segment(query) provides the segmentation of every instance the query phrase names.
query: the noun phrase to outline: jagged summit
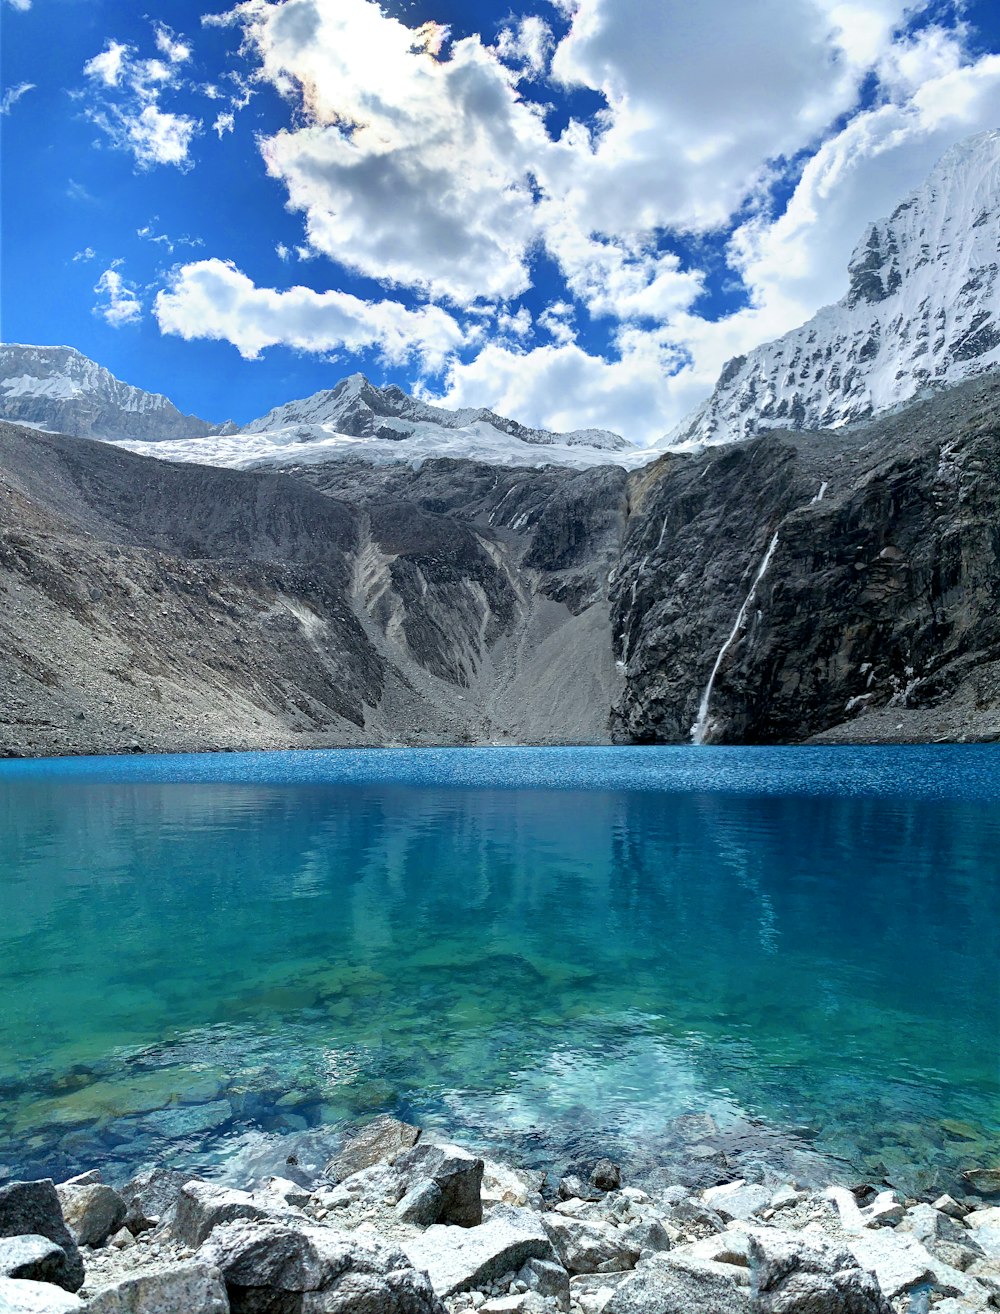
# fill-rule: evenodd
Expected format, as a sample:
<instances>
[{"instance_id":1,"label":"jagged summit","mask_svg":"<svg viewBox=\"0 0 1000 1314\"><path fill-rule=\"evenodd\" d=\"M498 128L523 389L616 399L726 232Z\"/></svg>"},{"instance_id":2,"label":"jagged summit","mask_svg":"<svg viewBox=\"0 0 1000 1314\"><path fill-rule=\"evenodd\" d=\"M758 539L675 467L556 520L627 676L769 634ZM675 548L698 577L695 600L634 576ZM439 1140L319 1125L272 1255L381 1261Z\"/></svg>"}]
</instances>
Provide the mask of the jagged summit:
<instances>
[{"instance_id":1,"label":"jagged summit","mask_svg":"<svg viewBox=\"0 0 1000 1314\"><path fill-rule=\"evenodd\" d=\"M987 131L955 145L940 160L924 184L901 202L888 218L869 225L849 260L849 290L838 303L824 308L800 328L727 363L710 398L663 442L727 442L770 428L829 428L868 418L936 386L956 383L1000 365L1000 130Z\"/></svg>"},{"instance_id":2,"label":"jagged summit","mask_svg":"<svg viewBox=\"0 0 1000 1314\"><path fill-rule=\"evenodd\" d=\"M243 432L253 435L296 427L322 426L350 436L398 441L415 436L421 424L457 431L482 424L523 443L546 446L582 446L610 451L632 451L634 445L617 434L605 430L588 429L562 434L530 427L502 417L487 408L463 408L453 411L413 398L395 384L379 389L364 374L355 373L340 381L333 389L321 391L307 398L287 403L245 426Z\"/></svg>"},{"instance_id":3,"label":"jagged summit","mask_svg":"<svg viewBox=\"0 0 1000 1314\"><path fill-rule=\"evenodd\" d=\"M78 437L159 441L232 432L232 425L217 426L180 412L167 397L128 385L72 347L13 344L0 344L0 418Z\"/></svg>"}]
</instances>

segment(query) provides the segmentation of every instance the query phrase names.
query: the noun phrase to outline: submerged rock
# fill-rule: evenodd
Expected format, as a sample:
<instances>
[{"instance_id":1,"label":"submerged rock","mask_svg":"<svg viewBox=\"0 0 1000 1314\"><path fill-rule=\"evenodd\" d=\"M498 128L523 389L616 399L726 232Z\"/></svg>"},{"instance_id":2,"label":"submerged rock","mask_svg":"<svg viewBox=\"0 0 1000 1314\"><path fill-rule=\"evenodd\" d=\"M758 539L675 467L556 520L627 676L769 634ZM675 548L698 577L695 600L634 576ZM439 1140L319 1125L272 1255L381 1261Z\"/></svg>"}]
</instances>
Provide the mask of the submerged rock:
<instances>
[{"instance_id":1,"label":"submerged rock","mask_svg":"<svg viewBox=\"0 0 1000 1314\"><path fill-rule=\"evenodd\" d=\"M74 1292L83 1284L84 1267L76 1242L66 1225L54 1183L50 1178L29 1182L12 1182L0 1188L0 1237L14 1237L26 1235L41 1236L53 1242L63 1250L65 1259L50 1280L67 1291Z\"/></svg>"},{"instance_id":2,"label":"submerged rock","mask_svg":"<svg viewBox=\"0 0 1000 1314\"><path fill-rule=\"evenodd\" d=\"M378 1163L393 1163L401 1153L416 1146L421 1136L421 1129L386 1115L374 1119L358 1132L347 1139L339 1152L328 1161L323 1170L323 1175L335 1183Z\"/></svg>"}]
</instances>

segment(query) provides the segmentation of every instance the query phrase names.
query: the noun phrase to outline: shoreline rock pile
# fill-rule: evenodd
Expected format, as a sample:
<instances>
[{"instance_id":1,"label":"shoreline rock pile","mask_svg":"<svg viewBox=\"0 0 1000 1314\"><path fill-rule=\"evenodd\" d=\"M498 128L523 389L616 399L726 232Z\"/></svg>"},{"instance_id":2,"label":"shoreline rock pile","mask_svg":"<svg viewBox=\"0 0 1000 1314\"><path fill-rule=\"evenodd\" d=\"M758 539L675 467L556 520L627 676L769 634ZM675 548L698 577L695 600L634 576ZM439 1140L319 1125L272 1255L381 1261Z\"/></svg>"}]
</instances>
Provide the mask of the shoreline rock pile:
<instances>
[{"instance_id":1,"label":"shoreline rock pile","mask_svg":"<svg viewBox=\"0 0 1000 1314\"><path fill-rule=\"evenodd\" d=\"M92 1171L58 1185L50 1181L14 1182L0 1188L0 1314L466 1314L923 1314L981 1314L1000 1309L1000 1208L987 1200L993 1178L972 1184L980 1195L923 1202L865 1185L808 1190L790 1183L736 1180L695 1192L679 1185L650 1193L622 1183L617 1165L602 1159L588 1177L564 1177L552 1194L542 1173L527 1173L421 1137L419 1129L385 1117L373 1120L312 1181L290 1160L287 1177L272 1177L252 1192L153 1168L116 1191Z\"/></svg>"}]
</instances>

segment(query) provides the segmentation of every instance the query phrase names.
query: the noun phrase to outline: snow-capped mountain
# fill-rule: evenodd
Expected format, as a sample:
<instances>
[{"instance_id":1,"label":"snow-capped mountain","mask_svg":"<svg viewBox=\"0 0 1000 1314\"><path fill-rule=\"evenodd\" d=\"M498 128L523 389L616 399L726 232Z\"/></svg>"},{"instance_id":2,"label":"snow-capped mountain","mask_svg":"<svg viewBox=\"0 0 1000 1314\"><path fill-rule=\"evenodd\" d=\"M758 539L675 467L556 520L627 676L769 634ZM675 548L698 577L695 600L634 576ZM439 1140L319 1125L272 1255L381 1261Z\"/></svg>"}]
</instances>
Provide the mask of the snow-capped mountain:
<instances>
[{"instance_id":1,"label":"snow-capped mountain","mask_svg":"<svg viewBox=\"0 0 1000 1314\"><path fill-rule=\"evenodd\" d=\"M471 459L504 466L536 467L558 465L580 468L611 464L628 467L644 464L658 455L606 430L588 429L561 434L525 426L486 409L465 408L453 412L412 398L396 386L377 388L361 373L341 380L334 388L282 405L233 434L158 444L155 450L135 441L124 444L134 450L175 460L238 467L281 464L307 465L347 458L382 464L401 462L415 464L431 458Z\"/></svg>"},{"instance_id":2,"label":"snow-capped mountain","mask_svg":"<svg viewBox=\"0 0 1000 1314\"><path fill-rule=\"evenodd\" d=\"M956 145L945 154L924 184L899 204L888 218L870 225L849 260L849 291L838 303L824 308L800 328L727 362L710 398L661 444L734 441L770 428L828 428L871 417L933 387L955 383L1000 365L1000 130L990 130Z\"/></svg>"},{"instance_id":3,"label":"snow-capped mountain","mask_svg":"<svg viewBox=\"0 0 1000 1314\"><path fill-rule=\"evenodd\" d=\"M71 347L0 344L0 418L42 429L78 437L105 439L124 438L152 441L203 436L233 430L233 426L218 426L181 413L166 397L125 384L107 370Z\"/></svg>"},{"instance_id":4,"label":"snow-capped mountain","mask_svg":"<svg viewBox=\"0 0 1000 1314\"><path fill-rule=\"evenodd\" d=\"M331 430L350 436L396 441L416 436L423 424L451 430L467 430L476 425L486 425L523 443L544 446L584 446L610 451L630 451L634 446L618 434L598 429L585 429L563 434L532 428L499 416L485 408L465 408L453 411L425 403L410 396L397 386L377 388L363 374L357 373L340 381L335 388L278 407L244 427L244 433L260 433L299 428L304 442L317 429L327 432Z\"/></svg>"}]
</instances>

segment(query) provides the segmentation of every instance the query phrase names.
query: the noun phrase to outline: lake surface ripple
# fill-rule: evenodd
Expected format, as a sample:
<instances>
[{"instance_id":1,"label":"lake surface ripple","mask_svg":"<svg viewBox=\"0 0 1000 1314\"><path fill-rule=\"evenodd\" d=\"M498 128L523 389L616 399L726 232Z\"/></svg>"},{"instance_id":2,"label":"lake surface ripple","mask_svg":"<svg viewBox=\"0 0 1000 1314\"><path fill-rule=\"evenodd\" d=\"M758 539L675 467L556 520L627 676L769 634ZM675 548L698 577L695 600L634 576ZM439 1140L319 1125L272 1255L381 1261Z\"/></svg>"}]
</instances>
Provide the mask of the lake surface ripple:
<instances>
[{"instance_id":1,"label":"lake surface ripple","mask_svg":"<svg viewBox=\"0 0 1000 1314\"><path fill-rule=\"evenodd\" d=\"M807 1177L833 1159L840 1170L924 1191L955 1183L964 1168L997 1162L1000 1154L1000 747L933 746L924 748L742 749L729 748L396 750L10 762L0 765L0 1177L104 1167L113 1179L154 1161L222 1172L383 1110L543 1166L568 1166L604 1151L625 1161L636 1179L701 1156L707 1177L756 1155Z\"/></svg>"}]
</instances>

